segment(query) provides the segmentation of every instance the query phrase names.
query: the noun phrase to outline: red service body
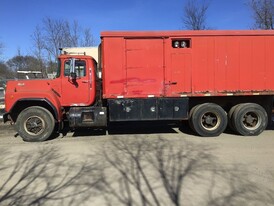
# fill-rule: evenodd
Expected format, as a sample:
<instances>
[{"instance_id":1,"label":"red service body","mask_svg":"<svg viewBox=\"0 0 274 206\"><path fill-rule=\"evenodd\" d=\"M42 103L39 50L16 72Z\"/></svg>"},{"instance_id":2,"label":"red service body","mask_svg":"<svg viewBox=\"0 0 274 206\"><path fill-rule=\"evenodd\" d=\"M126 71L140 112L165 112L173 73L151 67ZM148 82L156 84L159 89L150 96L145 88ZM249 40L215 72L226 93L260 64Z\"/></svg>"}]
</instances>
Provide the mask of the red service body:
<instances>
[{"instance_id":1,"label":"red service body","mask_svg":"<svg viewBox=\"0 0 274 206\"><path fill-rule=\"evenodd\" d=\"M203 96L240 95L265 94L273 94L274 90L274 63L273 59L274 41L274 31L180 31L176 32L102 32L103 87L103 98L114 98L121 97L125 98L168 97ZM176 41L188 41L188 47L173 47Z\"/></svg>"}]
</instances>

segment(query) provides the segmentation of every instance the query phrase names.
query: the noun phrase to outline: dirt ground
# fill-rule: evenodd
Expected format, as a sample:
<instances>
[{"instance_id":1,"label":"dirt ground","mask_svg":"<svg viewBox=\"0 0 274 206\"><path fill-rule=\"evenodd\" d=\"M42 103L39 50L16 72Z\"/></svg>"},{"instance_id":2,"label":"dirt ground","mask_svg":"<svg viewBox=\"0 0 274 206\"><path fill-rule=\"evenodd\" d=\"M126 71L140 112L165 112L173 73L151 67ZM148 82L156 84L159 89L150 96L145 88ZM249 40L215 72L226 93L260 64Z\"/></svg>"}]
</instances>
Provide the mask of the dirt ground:
<instances>
[{"instance_id":1,"label":"dirt ground","mask_svg":"<svg viewBox=\"0 0 274 206\"><path fill-rule=\"evenodd\" d=\"M269 129L257 137L243 137L227 132L218 137L208 138L199 137L194 134L185 125L169 124L162 124L158 125L144 124L140 126L133 124L113 125L109 131L95 130L86 130L71 132L52 140L40 143L30 143L24 142L17 136L12 127L0 124L0 205L155 205L186 205L191 206L216 205L274 205L274 129Z\"/></svg>"}]
</instances>

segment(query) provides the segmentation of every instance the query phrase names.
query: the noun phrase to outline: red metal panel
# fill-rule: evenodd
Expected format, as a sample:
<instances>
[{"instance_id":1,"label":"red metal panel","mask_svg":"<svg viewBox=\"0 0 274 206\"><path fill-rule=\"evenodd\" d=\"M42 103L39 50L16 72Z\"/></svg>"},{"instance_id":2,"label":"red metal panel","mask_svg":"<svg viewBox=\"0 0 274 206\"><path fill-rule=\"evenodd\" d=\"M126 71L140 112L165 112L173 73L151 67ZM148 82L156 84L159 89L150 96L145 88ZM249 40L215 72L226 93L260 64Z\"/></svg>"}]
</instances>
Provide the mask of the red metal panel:
<instances>
[{"instance_id":1,"label":"red metal panel","mask_svg":"<svg viewBox=\"0 0 274 206\"><path fill-rule=\"evenodd\" d=\"M274 38L272 37L265 37L266 44L265 53L266 57L265 60L266 66L265 70L266 74L266 90L269 90L274 88L274 79L273 81L274 75L274 57L273 53L274 49Z\"/></svg>"},{"instance_id":2,"label":"red metal panel","mask_svg":"<svg viewBox=\"0 0 274 206\"><path fill-rule=\"evenodd\" d=\"M164 56L163 39L126 39L126 70L127 74L126 85L127 96L142 96L153 95L158 96L163 95L164 89Z\"/></svg>"},{"instance_id":3,"label":"red metal panel","mask_svg":"<svg viewBox=\"0 0 274 206\"><path fill-rule=\"evenodd\" d=\"M239 90L239 73L240 67L239 63L240 59L239 60L240 46L240 40L238 36L232 37L230 36L226 38L226 55L225 59L226 73L226 81L223 89L225 93L226 92L235 92Z\"/></svg>"},{"instance_id":4,"label":"red metal panel","mask_svg":"<svg viewBox=\"0 0 274 206\"><path fill-rule=\"evenodd\" d=\"M85 63L83 64L84 70L82 75L78 77L75 81L70 80L69 74L70 73L66 74L65 73L61 74L61 89L60 94L62 98L60 98L61 104L63 106L70 106L75 105L73 106L79 105L83 106L90 105L94 102L95 98L95 92L96 90L95 85L95 81L91 81L95 76L95 74L91 59L86 57L87 56L76 56L78 61L79 60L80 60ZM65 67L69 65L64 66L66 61L67 65L69 62L69 57L65 59L65 55L61 60L62 66Z\"/></svg>"},{"instance_id":5,"label":"red metal panel","mask_svg":"<svg viewBox=\"0 0 274 206\"><path fill-rule=\"evenodd\" d=\"M250 91L253 81L252 75L253 71L253 62L252 41L253 37L246 37L242 36L244 37L240 37L240 52L239 56L240 60L239 69L240 67L239 74L240 79L239 84L239 90L242 91Z\"/></svg>"},{"instance_id":6,"label":"red metal panel","mask_svg":"<svg viewBox=\"0 0 274 206\"><path fill-rule=\"evenodd\" d=\"M126 76L126 72L124 68L124 49L125 51L124 43L124 39L122 38L104 38L103 41L103 50L102 54L103 62L103 96L109 98L114 97L114 99L118 95L125 95L126 91L125 92Z\"/></svg>"},{"instance_id":7,"label":"red metal panel","mask_svg":"<svg viewBox=\"0 0 274 206\"><path fill-rule=\"evenodd\" d=\"M104 32L103 37L104 41L103 46L104 65L103 69L104 77L104 98L117 97L118 94L127 97L145 97L146 95L165 96L178 96L182 95L195 96L212 95L210 96L234 95L269 94L274 94L274 82L272 78L274 75L274 62L272 56L272 52L274 48L274 31L182 31L178 32ZM172 47L172 39L190 39L191 43L191 47L186 49Z\"/></svg>"},{"instance_id":8,"label":"red metal panel","mask_svg":"<svg viewBox=\"0 0 274 206\"><path fill-rule=\"evenodd\" d=\"M192 64L191 57L192 59L191 53L186 52L182 53L178 52L175 52L171 54L171 81L166 83L170 85L171 90L171 94L172 96L176 96L191 92L191 67L192 69L191 62Z\"/></svg>"},{"instance_id":9,"label":"red metal panel","mask_svg":"<svg viewBox=\"0 0 274 206\"><path fill-rule=\"evenodd\" d=\"M226 37L220 36L222 37L219 37L215 38L215 87L214 92L223 91L225 90L226 80L226 66L227 62L226 43Z\"/></svg>"},{"instance_id":10,"label":"red metal panel","mask_svg":"<svg viewBox=\"0 0 274 206\"><path fill-rule=\"evenodd\" d=\"M215 43L214 38L210 37L193 37L192 40L193 67L192 70L192 91L195 92L203 92L201 93L210 92L214 92L215 88L214 79L215 81L215 75L214 71L215 67Z\"/></svg>"},{"instance_id":11,"label":"red metal panel","mask_svg":"<svg viewBox=\"0 0 274 206\"><path fill-rule=\"evenodd\" d=\"M20 80L16 80L8 81L7 83L5 101L5 110L10 112L11 110L19 100L28 99L45 99L52 104L52 105L57 111L57 119L59 120L62 118L63 114L62 106L60 102L61 97L59 91L60 91L61 83L59 78L55 78L57 79L42 79Z\"/></svg>"},{"instance_id":12,"label":"red metal panel","mask_svg":"<svg viewBox=\"0 0 274 206\"><path fill-rule=\"evenodd\" d=\"M250 88L250 90L257 91L262 91L266 89L265 86L266 74L265 69L266 64L265 63L265 55L266 57L265 50L265 41L264 37L254 37L252 40L252 73L251 79L252 77L252 84ZM246 72L250 72L247 67L246 70Z\"/></svg>"}]
</instances>

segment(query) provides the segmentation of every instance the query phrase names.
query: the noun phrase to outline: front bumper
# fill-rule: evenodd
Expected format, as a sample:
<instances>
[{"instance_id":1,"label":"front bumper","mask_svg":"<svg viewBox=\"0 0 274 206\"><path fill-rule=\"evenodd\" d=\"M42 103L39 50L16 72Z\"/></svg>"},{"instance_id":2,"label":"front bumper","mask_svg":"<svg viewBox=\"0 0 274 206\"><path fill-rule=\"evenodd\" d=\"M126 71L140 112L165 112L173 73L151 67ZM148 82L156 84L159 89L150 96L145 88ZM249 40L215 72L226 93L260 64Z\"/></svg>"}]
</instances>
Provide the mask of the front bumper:
<instances>
[{"instance_id":1,"label":"front bumper","mask_svg":"<svg viewBox=\"0 0 274 206\"><path fill-rule=\"evenodd\" d=\"M0 105L0 120L2 120L5 112L5 106L4 101L3 103L1 98Z\"/></svg>"},{"instance_id":2,"label":"front bumper","mask_svg":"<svg viewBox=\"0 0 274 206\"><path fill-rule=\"evenodd\" d=\"M3 120L4 112L5 111L0 110L0 120Z\"/></svg>"},{"instance_id":3,"label":"front bumper","mask_svg":"<svg viewBox=\"0 0 274 206\"><path fill-rule=\"evenodd\" d=\"M2 116L4 124L5 123L9 121L11 121L9 117L9 113L3 113ZM1 116L1 115L0 114L0 116Z\"/></svg>"}]
</instances>

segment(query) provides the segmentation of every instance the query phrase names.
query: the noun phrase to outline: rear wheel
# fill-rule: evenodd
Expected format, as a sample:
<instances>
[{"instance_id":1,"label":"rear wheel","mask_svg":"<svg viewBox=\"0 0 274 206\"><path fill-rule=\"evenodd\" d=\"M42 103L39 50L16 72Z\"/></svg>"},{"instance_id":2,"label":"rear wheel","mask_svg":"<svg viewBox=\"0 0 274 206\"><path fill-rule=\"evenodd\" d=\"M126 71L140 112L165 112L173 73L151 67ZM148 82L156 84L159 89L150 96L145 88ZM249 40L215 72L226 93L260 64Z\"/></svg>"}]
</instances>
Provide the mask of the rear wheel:
<instances>
[{"instance_id":1,"label":"rear wheel","mask_svg":"<svg viewBox=\"0 0 274 206\"><path fill-rule=\"evenodd\" d=\"M239 105L239 104L234 106L229 110L228 117L228 123L229 127L232 131L236 132L233 120L232 118L236 109Z\"/></svg>"},{"instance_id":2,"label":"rear wheel","mask_svg":"<svg viewBox=\"0 0 274 206\"><path fill-rule=\"evenodd\" d=\"M193 109L192 113L190 118L191 124L195 132L196 132L201 136L207 137L212 136L219 136L226 128L228 120L227 119L227 115L225 111L219 105L211 103L207 103L199 105L197 107Z\"/></svg>"},{"instance_id":3,"label":"rear wheel","mask_svg":"<svg viewBox=\"0 0 274 206\"><path fill-rule=\"evenodd\" d=\"M49 111L42 107L37 106L33 106L23 110L19 115L16 122L16 128L18 133L22 138L24 141L33 142L38 142L47 140L52 134L55 126L55 122L53 116Z\"/></svg>"},{"instance_id":4,"label":"rear wheel","mask_svg":"<svg viewBox=\"0 0 274 206\"><path fill-rule=\"evenodd\" d=\"M254 136L258 135L263 132L266 128L268 123L268 117L266 112L265 109L261 106L257 104L253 103L246 103L244 104L240 104L235 110L232 116L232 123L236 131L240 134L244 136Z\"/></svg>"},{"instance_id":5,"label":"rear wheel","mask_svg":"<svg viewBox=\"0 0 274 206\"><path fill-rule=\"evenodd\" d=\"M193 107L190 111L189 116L189 120L188 120L190 128L195 131L193 124L193 119L192 121L193 113L198 106L199 106L201 105L197 105Z\"/></svg>"}]
</instances>

